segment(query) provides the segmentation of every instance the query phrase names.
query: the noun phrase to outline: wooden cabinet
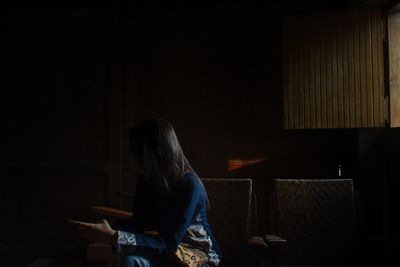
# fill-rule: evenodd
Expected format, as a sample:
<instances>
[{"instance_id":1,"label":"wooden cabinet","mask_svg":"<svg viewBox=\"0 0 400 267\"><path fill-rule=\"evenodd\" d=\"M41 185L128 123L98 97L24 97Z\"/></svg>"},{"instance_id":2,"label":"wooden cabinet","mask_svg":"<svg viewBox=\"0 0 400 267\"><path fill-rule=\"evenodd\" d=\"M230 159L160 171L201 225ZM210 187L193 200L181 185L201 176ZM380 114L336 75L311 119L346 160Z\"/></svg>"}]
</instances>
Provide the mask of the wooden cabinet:
<instances>
[{"instance_id":1,"label":"wooden cabinet","mask_svg":"<svg viewBox=\"0 0 400 267\"><path fill-rule=\"evenodd\" d=\"M362 10L328 14L290 16L283 18L282 26L283 74L284 128L288 129L385 127L386 108L385 97L384 57L385 19L381 12L377 10Z\"/></svg>"}]
</instances>

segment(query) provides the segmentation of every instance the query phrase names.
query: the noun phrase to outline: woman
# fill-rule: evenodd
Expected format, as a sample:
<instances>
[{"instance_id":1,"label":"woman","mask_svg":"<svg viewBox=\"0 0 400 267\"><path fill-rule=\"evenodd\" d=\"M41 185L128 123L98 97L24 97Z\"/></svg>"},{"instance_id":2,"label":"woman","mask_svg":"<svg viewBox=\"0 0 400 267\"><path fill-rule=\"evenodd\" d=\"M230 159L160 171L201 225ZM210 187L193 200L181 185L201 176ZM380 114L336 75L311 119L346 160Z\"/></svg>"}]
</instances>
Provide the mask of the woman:
<instances>
[{"instance_id":1,"label":"woman","mask_svg":"<svg viewBox=\"0 0 400 267\"><path fill-rule=\"evenodd\" d=\"M165 266L178 263L184 266L217 266L221 258L220 250L207 221L207 196L203 185L199 178L193 170L184 155L173 128L169 122L161 119L148 119L138 124L129 131L130 146L138 173L138 182L132 210L133 214L132 218L125 220L119 220L111 227L105 220L99 224L92 224L74 221L71 222L78 225L83 236L93 242L99 242L111 244L119 256L116 266Z\"/></svg>"}]
</instances>

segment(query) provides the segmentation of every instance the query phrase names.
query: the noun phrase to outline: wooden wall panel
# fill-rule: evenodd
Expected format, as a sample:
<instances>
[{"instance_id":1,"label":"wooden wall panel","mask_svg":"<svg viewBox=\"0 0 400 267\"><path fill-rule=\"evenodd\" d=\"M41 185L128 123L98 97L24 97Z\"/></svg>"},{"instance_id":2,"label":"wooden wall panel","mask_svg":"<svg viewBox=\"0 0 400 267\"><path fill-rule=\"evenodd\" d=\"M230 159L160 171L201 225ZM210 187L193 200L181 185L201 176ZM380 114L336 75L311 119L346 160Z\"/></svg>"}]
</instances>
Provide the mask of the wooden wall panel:
<instances>
[{"instance_id":1,"label":"wooden wall panel","mask_svg":"<svg viewBox=\"0 0 400 267\"><path fill-rule=\"evenodd\" d=\"M0 77L1 93L0 118L2 122L0 137L0 208L3 213L0 234L0 245L5 244L9 241L15 244L25 241L39 242L54 241L71 241L72 237L76 237L77 231L65 222L67 218L90 219L90 205L104 205L107 201L107 188L117 177L112 175L111 167L119 158L119 129L120 121L114 119L114 114L119 114L119 86L113 73L119 73L120 57L115 57L120 49L113 39L118 32L116 27L110 27L111 10L89 8L49 9L5 10L0 22L4 49L0 51ZM116 34L111 35L108 30Z\"/></svg>"},{"instance_id":2,"label":"wooden wall panel","mask_svg":"<svg viewBox=\"0 0 400 267\"><path fill-rule=\"evenodd\" d=\"M381 127L385 125L384 115L383 44L382 18L380 12L375 10L365 10L361 11L288 17L283 19L283 64L284 108L285 112L284 121L284 127L290 129L325 128L336 128Z\"/></svg>"},{"instance_id":3,"label":"wooden wall panel","mask_svg":"<svg viewBox=\"0 0 400 267\"><path fill-rule=\"evenodd\" d=\"M397 10L395 13L389 14L388 21L389 52L390 84L390 93L391 99L390 104L391 126L394 127L400 127L400 11Z\"/></svg>"},{"instance_id":4,"label":"wooden wall panel","mask_svg":"<svg viewBox=\"0 0 400 267\"><path fill-rule=\"evenodd\" d=\"M128 194L133 196L136 191L136 186L137 178L134 174L134 170L123 170L122 173L121 191ZM126 196L122 196L124 197L121 197L121 209L128 210L126 211L131 211L133 200L132 198Z\"/></svg>"},{"instance_id":5,"label":"wooden wall panel","mask_svg":"<svg viewBox=\"0 0 400 267\"><path fill-rule=\"evenodd\" d=\"M2 226L0 230L0 242L12 244L42 242L76 242L79 240L77 231L67 223L67 219L72 218L86 220L93 218L89 207L104 204L104 199L106 176L88 175L79 176L61 175L26 175L6 175L0 176L0 208L2 211Z\"/></svg>"}]
</instances>

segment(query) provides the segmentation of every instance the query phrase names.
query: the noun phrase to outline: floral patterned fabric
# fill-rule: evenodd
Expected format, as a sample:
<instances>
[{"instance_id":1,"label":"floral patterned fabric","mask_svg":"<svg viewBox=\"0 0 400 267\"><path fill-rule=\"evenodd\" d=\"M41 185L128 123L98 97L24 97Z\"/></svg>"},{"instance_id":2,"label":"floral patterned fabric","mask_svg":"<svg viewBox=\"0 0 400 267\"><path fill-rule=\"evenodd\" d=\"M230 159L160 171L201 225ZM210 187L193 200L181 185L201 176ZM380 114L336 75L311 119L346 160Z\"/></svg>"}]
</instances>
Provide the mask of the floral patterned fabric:
<instances>
[{"instance_id":1,"label":"floral patterned fabric","mask_svg":"<svg viewBox=\"0 0 400 267\"><path fill-rule=\"evenodd\" d=\"M201 216L199 214L195 220L193 224L188 228L187 232L182 241L181 245L184 245L188 249L195 250L199 250L204 253L207 258L207 262L212 266L217 266L220 261L218 254L214 251L213 246L212 240L210 236L204 228L201 220Z\"/></svg>"}]
</instances>

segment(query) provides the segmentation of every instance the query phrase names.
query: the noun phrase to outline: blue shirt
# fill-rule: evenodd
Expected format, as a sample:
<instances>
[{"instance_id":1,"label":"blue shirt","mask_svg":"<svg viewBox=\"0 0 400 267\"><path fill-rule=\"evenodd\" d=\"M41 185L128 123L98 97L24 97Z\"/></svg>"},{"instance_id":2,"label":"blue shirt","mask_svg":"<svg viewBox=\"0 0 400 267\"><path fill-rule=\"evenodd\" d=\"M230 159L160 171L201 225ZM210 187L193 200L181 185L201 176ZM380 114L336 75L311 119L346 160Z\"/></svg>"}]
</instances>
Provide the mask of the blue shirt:
<instances>
[{"instance_id":1,"label":"blue shirt","mask_svg":"<svg viewBox=\"0 0 400 267\"><path fill-rule=\"evenodd\" d=\"M118 241L116 247L117 252L129 254L136 252L138 248L151 250L160 254L174 254L178 246L182 242L205 252L208 256L210 265L218 265L221 258L220 250L213 234L207 218L207 197L203 186L197 175L191 172L186 172L182 180L178 182L173 186L171 194L164 197L154 196L152 191L146 189L139 184L137 192L134 199L133 215L130 219L117 221L118 237ZM159 234L153 236L143 233L146 231L155 231Z\"/></svg>"}]
</instances>

